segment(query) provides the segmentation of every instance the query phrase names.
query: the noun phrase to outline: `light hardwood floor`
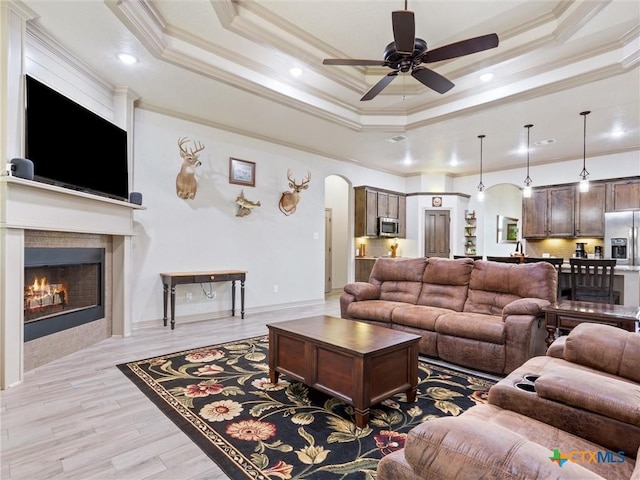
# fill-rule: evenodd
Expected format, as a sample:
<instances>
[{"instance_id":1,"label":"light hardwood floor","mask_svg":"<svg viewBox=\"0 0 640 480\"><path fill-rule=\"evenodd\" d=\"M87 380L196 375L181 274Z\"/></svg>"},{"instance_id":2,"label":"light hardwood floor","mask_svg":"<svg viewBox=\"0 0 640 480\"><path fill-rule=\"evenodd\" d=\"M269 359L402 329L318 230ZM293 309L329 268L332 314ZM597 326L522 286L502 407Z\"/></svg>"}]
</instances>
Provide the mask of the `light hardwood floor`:
<instances>
[{"instance_id":1,"label":"light hardwood floor","mask_svg":"<svg viewBox=\"0 0 640 480\"><path fill-rule=\"evenodd\" d=\"M175 330L160 326L136 330L131 337L109 339L26 373L22 384L0 392L0 459L1 465L0 478L13 480L68 479L115 479L124 480L147 479L200 479L215 480L228 478L217 466L116 368L117 364L167 353L259 335L267 333L266 323L322 314L339 316L338 294L332 294L324 304L252 314L248 311L242 321L239 316L191 323L177 323Z\"/></svg>"}]
</instances>

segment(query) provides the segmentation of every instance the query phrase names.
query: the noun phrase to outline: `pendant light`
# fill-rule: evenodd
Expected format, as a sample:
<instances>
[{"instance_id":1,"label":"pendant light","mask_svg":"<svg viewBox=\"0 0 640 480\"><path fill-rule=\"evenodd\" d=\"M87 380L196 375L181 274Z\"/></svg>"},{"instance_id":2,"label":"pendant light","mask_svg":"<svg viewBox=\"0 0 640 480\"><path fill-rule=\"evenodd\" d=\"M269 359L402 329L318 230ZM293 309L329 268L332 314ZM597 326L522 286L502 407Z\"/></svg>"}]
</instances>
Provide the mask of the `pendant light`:
<instances>
[{"instance_id":1,"label":"pendant light","mask_svg":"<svg viewBox=\"0 0 640 480\"><path fill-rule=\"evenodd\" d=\"M591 113L590 111L584 111L579 113L584 117L583 145L583 168L579 176L581 179L579 185L579 192L589 192L589 181L588 179L589 173L586 169L586 119L587 115Z\"/></svg>"},{"instance_id":2,"label":"pendant light","mask_svg":"<svg viewBox=\"0 0 640 480\"><path fill-rule=\"evenodd\" d=\"M523 127L527 128L527 175L524 181L523 197L530 198L532 193L531 185L532 181L529 174L529 170L530 164L529 165L530 139L530 129L534 124L528 124Z\"/></svg>"},{"instance_id":3,"label":"pendant light","mask_svg":"<svg viewBox=\"0 0 640 480\"><path fill-rule=\"evenodd\" d=\"M477 196L478 201L483 201L484 199L484 189L485 187L482 181L482 154L483 138L485 138L485 135L477 135L480 140L480 180L478 185L477 188L478 191Z\"/></svg>"}]
</instances>

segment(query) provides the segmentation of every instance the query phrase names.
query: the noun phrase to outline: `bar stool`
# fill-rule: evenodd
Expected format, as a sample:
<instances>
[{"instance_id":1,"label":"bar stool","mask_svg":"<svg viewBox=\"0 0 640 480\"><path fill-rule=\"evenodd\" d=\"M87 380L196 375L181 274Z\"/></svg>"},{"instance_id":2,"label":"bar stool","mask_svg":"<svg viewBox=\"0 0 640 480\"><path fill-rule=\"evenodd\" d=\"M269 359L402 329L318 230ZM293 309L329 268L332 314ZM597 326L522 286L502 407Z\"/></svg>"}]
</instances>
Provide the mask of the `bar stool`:
<instances>
[{"instance_id":1,"label":"bar stool","mask_svg":"<svg viewBox=\"0 0 640 480\"><path fill-rule=\"evenodd\" d=\"M614 272L614 268L617 260L570 258L571 274L571 285L572 291L571 296L572 300L612 304L619 304L620 293L613 290Z\"/></svg>"}]
</instances>

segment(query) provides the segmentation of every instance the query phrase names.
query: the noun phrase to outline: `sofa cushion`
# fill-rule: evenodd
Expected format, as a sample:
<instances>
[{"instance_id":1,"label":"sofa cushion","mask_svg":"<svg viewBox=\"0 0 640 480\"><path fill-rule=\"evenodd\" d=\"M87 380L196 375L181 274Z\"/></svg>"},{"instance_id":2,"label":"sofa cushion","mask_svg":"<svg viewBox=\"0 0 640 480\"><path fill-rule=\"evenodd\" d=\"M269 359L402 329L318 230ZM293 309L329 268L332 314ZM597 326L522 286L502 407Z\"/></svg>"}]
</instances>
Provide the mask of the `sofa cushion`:
<instances>
[{"instance_id":1,"label":"sofa cushion","mask_svg":"<svg viewBox=\"0 0 640 480\"><path fill-rule=\"evenodd\" d=\"M468 296L463 309L466 312L486 313L492 315L501 315L504 307L515 300L528 297L554 301L557 296L557 272L553 266L546 262L541 262L526 264L513 264L476 260L471 275Z\"/></svg>"},{"instance_id":2,"label":"sofa cushion","mask_svg":"<svg viewBox=\"0 0 640 480\"><path fill-rule=\"evenodd\" d=\"M417 302L420 305L425 305L445 308L457 311L462 311L467 295L468 287L474 263L472 259L465 258L461 259L429 258L424 273L422 280L423 283L421 292Z\"/></svg>"},{"instance_id":3,"label":"sofa cushion","mask_svg":"<svg viewBox=\"0 0 640 480\"><path fill-rule=\"evenodd\" d=\"M436 332L440 334L471 339L489 343L500 344L505 344L505 324L500 316L466 312L455 312L437 317L435 328Z\"/></svg>"},{"instance_id":4,"label":"sofa cushion","mask_svg":"<svg viewBox=\"0 0 640 480\"><path fill-rule=\"evenodd\" d=\"M613 329L607 325L583 323L576 326L569 334L564 345L563 358L569 362L576 363L597 369L635 381L640 383L640 334L619 329ZM640 397L637 402L640 404Z\"/></svg>"},{"instance_id":5,"label":"sofa cushion","mask_svg":"<svg viewBox=\"0 0 640 480\"><path fill-rule=\"evenodd\" d=\"M379 258L375 263L370 276L370 283L380 288L380 299L384 300L414 304L416 303L422 287L422 278L427 261L425 257L410 259L395 259Z\"/></svg>"},{"instance_id":6,"label":"sofa cushion","mask_svg":"<svg viewBox=\"0 0 640 480\"><path fill-rule=\"evenodd\" d=\"M390 323L392 318L392 313L394 309L406 305L405 303L399 302L375 300L367 300L363 301L350 303L347 308L347 312L350 318Z\"/></svg>"},{"instance_id":7,"label":"sofa cushion","mask_svg":"<svg viewBox=\"0 0 640 480\"><path fill-rule=\"evenodd\" d=\"M441 316L452 312L452 310L443 308L431 307L420 305L411 305L409 306L401 306L393 310L392 317L392 323L400 325L409 326L423 330L435 332L435 324L437 319Z\"/></svg>"},{"instance_id":8,"label":"sofa cushion","mask_svg":"<svg viewBox=\"0 0 640 480\"><path fill-rule=\"evenodd\" d=\"M603 416L640 427L640 384L602 375L595 371L588 371L580 370L567 366L558 366L555 370L542 374L535 382L535 390L539 397L603 415Z\"/></svg>"}]
</instances>

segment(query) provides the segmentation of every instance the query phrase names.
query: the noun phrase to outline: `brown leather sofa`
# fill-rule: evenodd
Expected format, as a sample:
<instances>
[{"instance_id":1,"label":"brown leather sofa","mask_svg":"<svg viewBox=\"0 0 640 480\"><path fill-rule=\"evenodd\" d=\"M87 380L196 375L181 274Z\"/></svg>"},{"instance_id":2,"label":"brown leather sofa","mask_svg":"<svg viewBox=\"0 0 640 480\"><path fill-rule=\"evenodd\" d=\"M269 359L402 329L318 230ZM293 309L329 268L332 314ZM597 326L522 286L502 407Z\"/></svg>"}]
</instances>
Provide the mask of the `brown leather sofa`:
<instances>
[{"instance_id":1,"label":"brown leather sofa","mask_svg":"<svg viewBox=\"0 0 640 480\"><path fill-rule=\"evenodd\" d=\"M548 350L546 356L532 358L490 389L489 402L504 409L511 410L574 434L610 449L634 454L640 445L640 334L605 325L581 323L566 336L558 338ZM533 381L522 381L525 376Z\"/></svg>"},{"instance_id":2,"label":"brown leather sofa","mask_svg":"<svg viewBox=\"0 0 640 480\"><path fill-rule=\"evenodd\" d=\"M520 366L528 359L545 351L546 330L542 308L556 299L557 273L554 267L546 262L527 264L510 264L478 260L433 258L397 259L380 258L374 265L368 282L357 282L346 285L340 299L342 318L357 320L420 335L419 349L421 354L491 373L506 374Z\"/></svg>"},{"instance_id":3,"label":"brown leather sofa","mask_svg":"<svg viewBox=\"0 0 640 480\"><path fill-rule=\"evenodd\" d=\"M534 357L489 389L489 404L475 406L456 417L442 417L419 425L408 433L404 448L384 457L378 465L378 480L457 479L587 479L591 478L640 480L640 401L640 334L629 332L610 326L581 323L568 336L555 340L544 357ZM517 388L518 384L530 386L525 389Z\"/></svg>"}]
</instances>

